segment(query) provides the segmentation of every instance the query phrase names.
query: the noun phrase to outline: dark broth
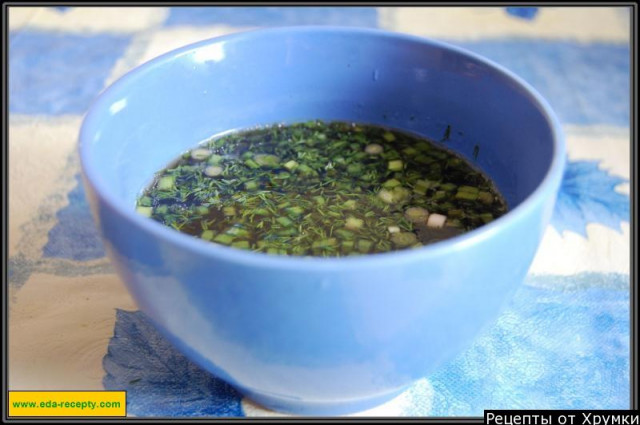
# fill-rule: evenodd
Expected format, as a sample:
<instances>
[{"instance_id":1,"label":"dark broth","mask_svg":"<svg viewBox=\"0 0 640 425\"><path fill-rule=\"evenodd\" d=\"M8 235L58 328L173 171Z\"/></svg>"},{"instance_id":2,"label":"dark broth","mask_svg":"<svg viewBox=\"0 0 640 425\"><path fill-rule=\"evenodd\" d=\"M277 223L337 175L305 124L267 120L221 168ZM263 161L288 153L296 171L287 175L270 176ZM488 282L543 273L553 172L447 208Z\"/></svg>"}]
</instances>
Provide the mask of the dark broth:
<instances>
[{"instance_id":1,"label":"dark broth","mask_svg":"<svg viewBox=\"0 0 640 425\"><path fill-rule=\"evenodd\" d=\"M461 234L493 220L508 211L506 204L489 179L463 159L428 140L394 130L371 125L314 121L284 126L280 125L234 133L212 139L186 153L159 174L138 200L137 211L173 228L208 241L243 249L274 254L328 256L374 253L417 247Z\"/></svg>"}]
</instances>

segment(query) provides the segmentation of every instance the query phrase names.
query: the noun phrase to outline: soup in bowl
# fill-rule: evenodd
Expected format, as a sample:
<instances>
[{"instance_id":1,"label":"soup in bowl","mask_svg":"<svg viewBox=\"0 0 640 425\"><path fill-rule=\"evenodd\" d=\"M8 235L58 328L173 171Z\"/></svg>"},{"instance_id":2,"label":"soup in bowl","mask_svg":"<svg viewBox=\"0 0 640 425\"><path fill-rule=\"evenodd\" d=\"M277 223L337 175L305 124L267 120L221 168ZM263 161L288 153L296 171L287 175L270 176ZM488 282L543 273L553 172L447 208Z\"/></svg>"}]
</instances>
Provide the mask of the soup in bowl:
<instances>
[{"instance_id":1,"label":"soup in bowl","mask_svg":"<svg viewBox=\"0 0 640 425\"><path fill-rule=\"evenodd\" d=\"M193 361L261 405L278 411L317 415L332 415L364 410L390 399L467 347L483 327L491 324L526 274L551 215L564 168L565 152L559 124L545 100L517 76L482 57L437 41L383 31L324 27L302 27L250 31L202 41L163 55L129 72L101 94L85 117L79 138L83 178L92 211L110 258L140 308L168 340ZM313 249L296 256L294 240L275 251L258 249L258 238L239 245L215 242L220 230L187 234L150 217L158 204L140 204L144 191L161 181L157 174L200 144L251 129L295 125L312 121L376 127L428 140L485 175L505 203L505 213L432 243L386 250L360 249L355 255L325 256ZM415 189L416 181L447 179L446 166L436 175L405 184L413 196L431 196L443 190ZM219 178L225 168L216 163L214 148L207 155L209 178ZM399 159L388 158L381 184L395 178ZM361 147L367 155L379 154L386 144L366 141ZM239 194L258 189L267 192L274 186L236 186ZM269 218L294 221L284 206ZM384 189L393 196L394 186L372 188L375 197ZM254 152L242 160L262 167ZM293 170L280 169L295 179L303 179ZM336 218L336 231L348 224ZM418 143L402 147L419 150ZM380 213L367 217L373 224ZM343 243L338 233L333 243ZM314 147L323 150L322 140Z\"/></svg>"}]
</instances>

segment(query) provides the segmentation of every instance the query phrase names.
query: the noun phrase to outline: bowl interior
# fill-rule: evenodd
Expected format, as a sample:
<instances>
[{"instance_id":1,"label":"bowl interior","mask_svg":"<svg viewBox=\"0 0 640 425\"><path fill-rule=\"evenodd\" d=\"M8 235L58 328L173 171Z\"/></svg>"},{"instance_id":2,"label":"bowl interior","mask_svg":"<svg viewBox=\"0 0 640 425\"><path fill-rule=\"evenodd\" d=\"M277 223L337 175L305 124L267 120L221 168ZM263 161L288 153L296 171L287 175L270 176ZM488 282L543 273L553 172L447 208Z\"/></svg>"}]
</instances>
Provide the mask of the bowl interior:
<instances>
[{"instance_id":1,"label":"bowl interior","mask_svg":"<svg viewBox=\"0 0 640 425\"><path fill-rule=\"evenodd\" d=\"M213 135L232 130L279 123L291 123L313 119L352 121L383 125L423 135L442 142L444 146L461 154L489 174L512 209L528 197L543 180L552 162L554 152L553 133L543 109L531 94L510 77L481 59L441 44L415 38L367 30L328 30L306 28L243 33L198 43L164 55L130 73L107 90L98 100L86 118L83 128L83 161L95 181L112 199L133 206L137 197L153 176L181 153Z\"/></svg>"}]
</instances>

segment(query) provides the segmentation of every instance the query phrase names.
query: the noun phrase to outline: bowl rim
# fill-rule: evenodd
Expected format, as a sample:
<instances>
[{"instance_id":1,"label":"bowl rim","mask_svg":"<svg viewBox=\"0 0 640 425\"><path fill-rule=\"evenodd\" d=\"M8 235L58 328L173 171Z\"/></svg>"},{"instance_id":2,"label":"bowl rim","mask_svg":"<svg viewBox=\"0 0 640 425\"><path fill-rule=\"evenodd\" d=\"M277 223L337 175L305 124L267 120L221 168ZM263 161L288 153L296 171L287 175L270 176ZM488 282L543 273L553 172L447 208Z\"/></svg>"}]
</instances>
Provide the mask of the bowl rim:
<instances>
[{"instance_id":1,"label":"bowl rim","mask_svg":"<svg viewBox=\"0 0 640 425\"><path fill-rule=\"evenodd\" d=\"M79 155L84 184L90 184L99 198L111 209L142 230L194 254L214 258L239 265L275 269L305 271L315 270L326 271L335 271L393 265L398 265L440 257L490 238L504 227L508 227L522 218L527 212L546 197L562 179L566 160L566 149L564 137L560 123L548 102L527 82L498 63L460 47L436 39L381 29L334 26L308 25L253 29L210 38L188 44L160 55L130 70L102 91L93 101L83 119L79 134ZM95 172L90 156L92 136L103 111L107 110L112 101L111 95L135 81L161 64L203 47L232 40L250 39L265 34L291 35L296 33L359 35L422 44L464 56L479 62L498 74L511 80L521 87L534 105L538 107L550 127L553 143L552 160L543 178L533 191L515 207L494 221L457 236L413 249L405 249L380 253L341 257L295 256L267 254L234 248L201 240L196 237L179 232L136 212L134 208L114 194L107 183Z\"/></svg>"}]
</instances>

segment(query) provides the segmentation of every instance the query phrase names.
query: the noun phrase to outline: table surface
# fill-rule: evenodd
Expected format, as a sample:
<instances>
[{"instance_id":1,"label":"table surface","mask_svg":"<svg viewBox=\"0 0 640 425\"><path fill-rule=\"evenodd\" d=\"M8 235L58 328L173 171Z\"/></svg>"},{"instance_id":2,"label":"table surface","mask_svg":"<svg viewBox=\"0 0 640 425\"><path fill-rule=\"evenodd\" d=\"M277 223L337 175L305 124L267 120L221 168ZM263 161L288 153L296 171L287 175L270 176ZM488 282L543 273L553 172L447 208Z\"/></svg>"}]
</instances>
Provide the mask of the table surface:
<instances>
[{"instance_id":1,"label":"table surface","mask_svg":"<svg viewBox=\"0 0 640 425\"><path fill-rule=\"evenodd\" d=\"M628 8L366 7L194 7L166 8L10 7L9 12L9 295L9 390L127 389L129 416L254 416L274 414L248 401L223 382L207 374L174 350L154 329L138 309L108 261L92 220L79 176L77 133L84 113L98 93L130 69L166 51L194 41L252 28L309 24L372 27L436 38L484 55L522 76L548 100L562 122L568 146L568 164L554 215L525 282L495 324L487 329L467 350L393 400L361 415L398 416L481 416L484 409L576 409L580 408L625 409L630 406L630 297L630 85L630 12Z\"/></svg>"}]
</instances>

